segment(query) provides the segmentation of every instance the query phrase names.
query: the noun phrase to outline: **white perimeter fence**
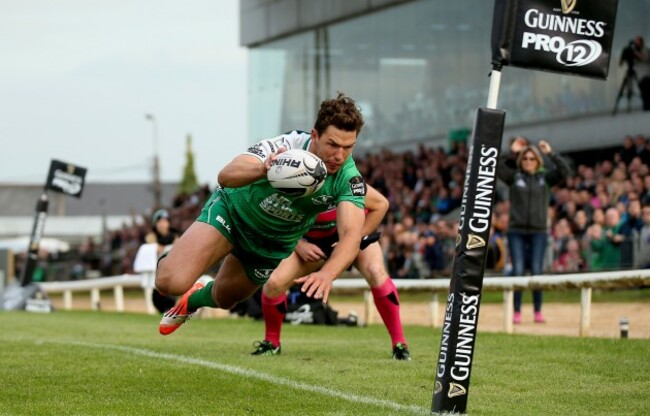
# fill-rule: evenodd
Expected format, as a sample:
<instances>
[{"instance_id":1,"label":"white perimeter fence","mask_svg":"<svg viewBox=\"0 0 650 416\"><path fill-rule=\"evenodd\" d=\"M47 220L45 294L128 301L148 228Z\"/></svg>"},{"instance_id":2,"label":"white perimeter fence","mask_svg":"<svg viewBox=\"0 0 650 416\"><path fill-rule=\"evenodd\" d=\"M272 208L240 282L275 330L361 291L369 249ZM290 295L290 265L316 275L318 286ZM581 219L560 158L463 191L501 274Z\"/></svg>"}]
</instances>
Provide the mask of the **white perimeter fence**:
<instances>
[{"instance_id":1,"label":"white perimeter fence","mask_svg":"<svg viewBox=\"0 0 650 416\"><path fill-rule=\"evenodd\" d=\"M517 290L529 290L533 289L556 290L581 289L581 306L579 336L589 336L592 289L633 288L650 285L650 270L625 270L627 271L553 275L544 275L525 277L488 277L483 280L483 292L503 292L503 330L507 333L513 333L513 293ZM146 272L138 275L123 275L78 281L52 282L40 283L41 288L48 294L63 294L63 307L67 310L72 309L73 292L90 293L91 310L100 310L100 291L105 290L112 290L114 295L115 309L119 312L124 312L124 288L143 288L148 314L155 314L156 310L152 304L153 272ZM393 279L395 285L400 292L413 291L433 293L430 305L430 324L435 327L440 324L439 307L439 294L443 292L445 300L448 292L450 279L413 280ZM360 278L341 278L334 281L333 292L364 290L364 322L371 323L374 310L373 299L366 281Z\"/></svg>"}]
</instances>

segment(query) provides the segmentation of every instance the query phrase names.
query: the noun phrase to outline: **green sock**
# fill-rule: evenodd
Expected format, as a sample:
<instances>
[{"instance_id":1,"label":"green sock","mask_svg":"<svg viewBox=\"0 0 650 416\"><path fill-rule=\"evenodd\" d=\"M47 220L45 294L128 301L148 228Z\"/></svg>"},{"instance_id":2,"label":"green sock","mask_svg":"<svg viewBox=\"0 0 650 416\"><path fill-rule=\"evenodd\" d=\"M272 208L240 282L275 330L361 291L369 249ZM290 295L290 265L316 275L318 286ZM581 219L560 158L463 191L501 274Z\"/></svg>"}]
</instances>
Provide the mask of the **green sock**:
<instances>
[{"instance_id":1,"label":"green sock","mask_svg":"<svg viewBox=\"0 0 650 416\"><path fill-rule=\"evenodd\" d=\"M188 310L196 310L201 307L209 307L216 308L217 306L215 302L212 297L211 293L214 281L210 281L204 288L198 290L191 295L188 300Z\"/></svg>"}]
</instances>

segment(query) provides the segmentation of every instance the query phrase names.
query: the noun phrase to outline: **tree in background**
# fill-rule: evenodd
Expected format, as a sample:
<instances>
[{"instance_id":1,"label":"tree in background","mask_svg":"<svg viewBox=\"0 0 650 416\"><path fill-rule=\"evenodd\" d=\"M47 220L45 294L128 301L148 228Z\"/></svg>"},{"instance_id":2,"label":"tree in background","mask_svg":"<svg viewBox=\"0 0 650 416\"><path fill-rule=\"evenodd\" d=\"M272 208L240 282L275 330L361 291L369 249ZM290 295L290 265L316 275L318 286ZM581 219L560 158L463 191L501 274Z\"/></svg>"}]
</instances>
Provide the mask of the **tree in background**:
<instances>
[{"instance_id":1,"label":"tree in background","mask_svg":"<svg viewBox=\"0 0 650 416\"><path fill-rule=\"evenodd\" d=\"M194 157L191 146L192 137L188 133L186 140L186 163L184 168L183 175L181 182L179 186L179 190L180 194L185 195L190 195L196 190L198 186L198 182L195 171L194 164Z\"/></svg>"}]
</instances>

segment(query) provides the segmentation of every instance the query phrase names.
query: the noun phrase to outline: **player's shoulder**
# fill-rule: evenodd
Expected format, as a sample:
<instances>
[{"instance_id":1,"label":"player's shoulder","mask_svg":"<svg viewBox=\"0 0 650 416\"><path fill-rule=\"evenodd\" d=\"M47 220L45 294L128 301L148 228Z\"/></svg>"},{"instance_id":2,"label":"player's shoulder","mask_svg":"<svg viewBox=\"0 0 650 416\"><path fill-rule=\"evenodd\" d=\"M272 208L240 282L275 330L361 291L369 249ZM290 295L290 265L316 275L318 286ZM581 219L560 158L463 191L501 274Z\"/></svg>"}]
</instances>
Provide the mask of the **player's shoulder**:
<instances>
[{"instance_id":1,"label":"player's shoulder","mask_svg":"<svg viewBox=\"0 0 650 416\"><path fill-rule=\"evenodd\" d=\"M365 196L366 190L365 182L356 165L352 157L349 157L344 163L339 170L334 176L333 180L336 184L335 186L338 190L345 189L344 193L353 197L358 197L362 198Z\"/></svg>"},{"instance_id":2,"label":"player's shoulder","mask_svg":"<svg viewBox=\"0 0 650 416\"><path fill-rule=\"evenodd\" d=\"M284 147L288 149L298 149L307 150L311 137L311 133L301 130L294 130L287 132L283 133L268 140L272 143L277 147Z\"/></svg>"},{"instance_id":3,"label":"player's shoulder","mask_svg":"<svg viewBox=\"0 0 650 416\"><path fill-rule=\"evenodd\" d=\"M250 146L245 153L251 155L255 156L262 160L266 159L269 154L277 152L278 148L295 149L301 149L306 150L308 146L311 137L310 133L300 130L293 130L270 138L262 140Z\"/></svg>"},{"instance_id":4,"label":"player's shoulder","mask_svg":"<svg viewBox=\"0 0 650 416\"><path fill-rule=\"evenodd\" d=\"M359 171L353 158L349 157L343 164L337 173L337 176L340 176L342 178L349 179L358 177L362 181L364 181Z\"/></svg>"}]
</instances>

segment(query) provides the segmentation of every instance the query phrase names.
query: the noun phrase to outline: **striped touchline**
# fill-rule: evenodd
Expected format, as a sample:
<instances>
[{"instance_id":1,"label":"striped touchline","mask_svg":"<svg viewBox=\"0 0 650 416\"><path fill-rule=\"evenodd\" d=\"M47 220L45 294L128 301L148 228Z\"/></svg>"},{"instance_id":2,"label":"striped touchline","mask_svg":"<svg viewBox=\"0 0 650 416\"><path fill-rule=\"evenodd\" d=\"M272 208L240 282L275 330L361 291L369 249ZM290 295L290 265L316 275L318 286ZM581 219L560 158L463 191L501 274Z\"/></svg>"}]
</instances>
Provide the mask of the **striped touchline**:
<instances>
[{"instance_id":1,"label":"striped touchline","mask_svg":"<svg viewBox=\"0 0 650 416\"><path fill-rule=\"evenodd\" d=\"M185 356L166 353L161 353L144 349L132 347L107 344L90 343L73 341L45 341L43 342L55 343L110 350L115 350L146 357L179 362L219 370L231 374L260 380L278 385L320 394L356 403L363 403L400 412L408 412L412 414L431 415L430 410L421 407L404 405L387 400L383 400L341 392L333 389L299 382L255 371L226 364Z\"/></svg>"}]
</instances>

